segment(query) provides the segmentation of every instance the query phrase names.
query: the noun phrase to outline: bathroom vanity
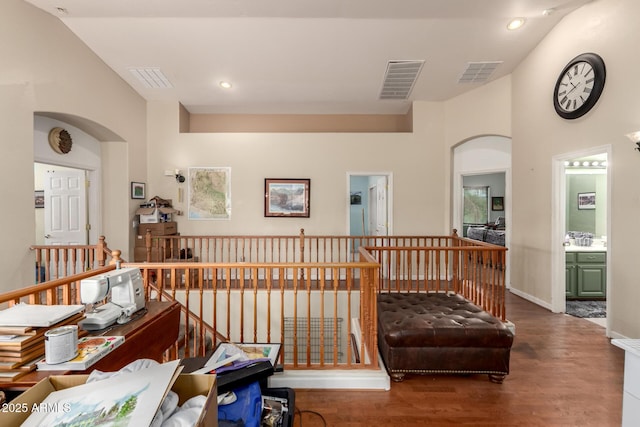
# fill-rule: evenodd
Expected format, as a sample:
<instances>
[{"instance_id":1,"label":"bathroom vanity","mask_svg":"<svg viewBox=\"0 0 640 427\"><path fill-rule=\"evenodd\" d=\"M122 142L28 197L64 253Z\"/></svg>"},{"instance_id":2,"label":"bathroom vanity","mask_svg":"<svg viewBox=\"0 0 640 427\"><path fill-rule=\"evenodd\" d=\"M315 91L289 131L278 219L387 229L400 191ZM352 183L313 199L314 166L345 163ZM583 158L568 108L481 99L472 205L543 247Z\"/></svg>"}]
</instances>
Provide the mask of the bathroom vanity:
<instances>
[{"instance_id":1,"label":"bathroom vanity","mask_svg":"<svg viewBox=\"0 0 640 427\"><path fill-rule=\"evenodd\" d=\"M581 246L573 245L565 246L566 270L566 297L569 299L597 299L606 297L606 247L601 244L590 246Z\"/></svg>"}]
</instances>

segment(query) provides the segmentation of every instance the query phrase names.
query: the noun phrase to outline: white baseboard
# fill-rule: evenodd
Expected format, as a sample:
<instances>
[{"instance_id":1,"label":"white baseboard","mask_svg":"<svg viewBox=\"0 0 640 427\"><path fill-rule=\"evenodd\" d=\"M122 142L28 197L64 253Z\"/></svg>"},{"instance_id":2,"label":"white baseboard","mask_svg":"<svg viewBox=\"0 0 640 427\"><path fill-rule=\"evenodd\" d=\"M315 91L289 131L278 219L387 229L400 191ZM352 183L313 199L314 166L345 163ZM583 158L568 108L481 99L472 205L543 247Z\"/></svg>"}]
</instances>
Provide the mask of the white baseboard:
<instances>
[{"instance_id":1,"label":"white baseboard","mask_svg":"<svg viewBox=\"0 0 640 427\"><path fill-rule=\"evenodd\" d=\"M531 295L511 287L510 292L531 302L536 304L549 310L552 311L551 306L551 304L538 298L534 297Z\"/></svg>"},{"instance_id":2,"label":"white baseboard","mask_svg":"<svg viewBox=\"0 0 640 427\"><path fill-rule=\"evenodd\" d=\"M364 369L344 370L287 370L274 374L268 378L268 383L269 387L287 387L297 389L352 389L375 390L383 390L388 391L390 388L390 378L382 365L380 369L362 370Z\"/></svg>"}]
</instances>

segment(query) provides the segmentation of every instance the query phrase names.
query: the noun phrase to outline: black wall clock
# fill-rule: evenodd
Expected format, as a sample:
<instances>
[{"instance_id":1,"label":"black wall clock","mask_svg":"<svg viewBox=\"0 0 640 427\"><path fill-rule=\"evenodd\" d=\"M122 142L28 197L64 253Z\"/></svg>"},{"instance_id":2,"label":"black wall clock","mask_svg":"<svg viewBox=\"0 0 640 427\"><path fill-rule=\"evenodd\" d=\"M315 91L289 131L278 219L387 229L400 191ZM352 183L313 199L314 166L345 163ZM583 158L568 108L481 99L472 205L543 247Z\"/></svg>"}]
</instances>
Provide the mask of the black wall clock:
<instances>
[{"instance_id":1,"label":"black wall clock","mask_svg":"<svg viewBox=\"0 0 640 427\"><path fill-rule=\"evenodd\" d=\"M597 102L604 88L606 73L606 69L603 59L598 55L594 53L584 53L572 59L564 68L556 81L553 98L554 106L557 113L560 117L567 119L575 119L580 117L587 113Z\"/></svg>"}]
</instances>

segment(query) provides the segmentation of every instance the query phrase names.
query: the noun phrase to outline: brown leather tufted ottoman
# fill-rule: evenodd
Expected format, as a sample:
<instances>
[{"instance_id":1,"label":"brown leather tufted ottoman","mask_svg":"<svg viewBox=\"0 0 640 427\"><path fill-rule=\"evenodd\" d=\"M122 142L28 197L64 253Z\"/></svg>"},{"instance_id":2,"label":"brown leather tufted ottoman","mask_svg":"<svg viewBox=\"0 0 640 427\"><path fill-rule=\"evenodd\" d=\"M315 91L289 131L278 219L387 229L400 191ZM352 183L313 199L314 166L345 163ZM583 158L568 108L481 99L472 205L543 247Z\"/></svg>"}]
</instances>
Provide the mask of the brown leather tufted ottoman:
<instances>
[{"instance_id":1,"label":"brown leather tufted ottoman","mask_svg":"<svg viewBox=\"0 0 640 427\"><path fill-rule=\"evenodd\" d=\"M378 295L378 346L386 368L394 381L401 381L407 373L488 374L491 381L501 383L509 372L510 351L514 337L512 332L503 322L459 295L443 293L386 293Z\"/></svg>"}]
</instances>

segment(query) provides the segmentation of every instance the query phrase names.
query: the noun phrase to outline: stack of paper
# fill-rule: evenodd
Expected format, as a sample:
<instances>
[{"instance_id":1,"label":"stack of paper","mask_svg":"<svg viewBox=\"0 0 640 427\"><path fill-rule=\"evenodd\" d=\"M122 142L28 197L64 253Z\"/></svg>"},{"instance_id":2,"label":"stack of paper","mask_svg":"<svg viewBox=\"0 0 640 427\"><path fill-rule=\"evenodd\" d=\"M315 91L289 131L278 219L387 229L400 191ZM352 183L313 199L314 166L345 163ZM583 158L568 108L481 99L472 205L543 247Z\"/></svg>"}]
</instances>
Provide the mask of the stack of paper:
<instances>
[{"instance_id":1,"label":"stack of paper","mask_svg":"<svg viewBox=\"0 0 640 427\"><path fill-rule=\"evenodd\" d=\"M13 381L26 374L36 369L36 363L43 358L45 352L44 348L45 332L51 329L66 325L74 325L84 317L84 305L54 305L18 304L7 309L0 311L0 383ZM80 334L86 334L86 331L80 331Z\"/></svg>"}]
</instances>

